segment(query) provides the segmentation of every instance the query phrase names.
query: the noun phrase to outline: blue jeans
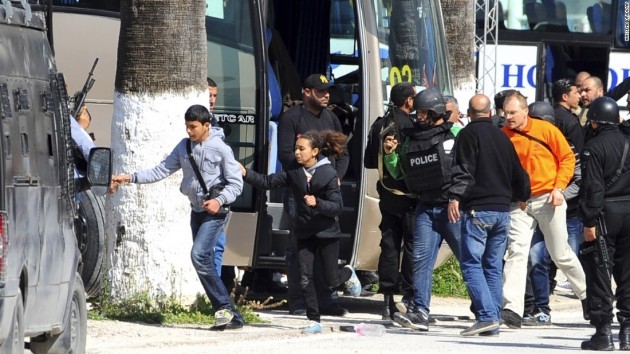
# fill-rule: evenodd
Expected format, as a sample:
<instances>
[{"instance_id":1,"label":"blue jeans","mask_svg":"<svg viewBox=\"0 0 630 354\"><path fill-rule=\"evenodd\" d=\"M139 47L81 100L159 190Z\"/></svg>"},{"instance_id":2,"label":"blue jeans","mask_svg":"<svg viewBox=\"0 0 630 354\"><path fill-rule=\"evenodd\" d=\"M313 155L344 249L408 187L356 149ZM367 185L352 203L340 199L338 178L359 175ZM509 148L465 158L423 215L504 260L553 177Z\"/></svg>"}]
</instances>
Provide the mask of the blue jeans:
<instances>
[{"instance_id":1,"label":"blue jeans","mask_svg":"<svg viewBox=\"0 0 630 354\"><path fill-rule=\"evenodd\" d=\"M446 241L459 261L460 253L460 222L454 223L449 222L446 207L430 207L423 204L419 203L416 209L416 214L413 235L413 250L412 254L413 270L413 284L415 288L414 301L416 308L421 309L429 313L433 275L433 270L437 257L438 251L444 239Z\"/></svg>"},{"instance_id":2,"label":"blue jeans","mask_svg":"<svg viewBox=\"0 0 630 354\"><path fill-rule=\"evenodd\" d=\"M198 212L192 211L190 223L193 237L193 246L191 252L191 256L192 262L204 289L215 310L227 309L234 313L236 319L244 322L242 315L236 309L231 300L228 292L217 273L214 261L215 257L215 248L218 240L224 232L226 221L226 217L212 215L206 212Z\"/></svg>"},{"instance_id":3,"label":"blue jeans","mask_svg":"<svg viewBox=\"0 0 630 354\"><path fill-rule=\"evenodd\" d=\"M551 259L545 244L543 235L539 228L537 228L533 236L529 256L529 279L531 282L532 292L534 299L534 312L542 311L547 314L550 314L549 297L551 291L549 277L549 267L551 263ZM577 217L567 218L568 244L576 255L578 254L580 241L582 239L583 225L581 220Z\"/></svg>"},{"instance_id":4,"label":"blue jeans","mask_svg":"<svg viewBox=\"0 0 630 354\"><path fill-rule=\"evenodd\" d=\"M225 250L226 242L226 234L224 230L220 235L214 248L214 262L217 272L218 276L221 277L222 262L224 250Z\"/></svg>"},{"instance_id":5,"label":"blue jeans","mask_svg":"<svg viewBox=\"0 0 630 354\"><path fill-rule=\"evenodd\" d=\"M507 237L509 232L510 222L509 212L487 211L464 212L462 218L462 244L460 264L464 280L473 304L477 321L499 321L502 305L502 289L503 257L507 244Z\"/></svg>"}]
</instances>

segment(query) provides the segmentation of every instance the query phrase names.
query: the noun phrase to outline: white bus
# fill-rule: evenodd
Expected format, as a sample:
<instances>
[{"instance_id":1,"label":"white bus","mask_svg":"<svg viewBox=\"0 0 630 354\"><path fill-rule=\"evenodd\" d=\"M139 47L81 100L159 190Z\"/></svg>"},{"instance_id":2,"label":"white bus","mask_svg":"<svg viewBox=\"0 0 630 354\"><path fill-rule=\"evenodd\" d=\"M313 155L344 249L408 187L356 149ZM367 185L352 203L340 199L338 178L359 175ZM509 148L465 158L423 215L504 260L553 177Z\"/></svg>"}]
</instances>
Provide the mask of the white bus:
<instances>
[{"instance_id":1,"label":"white bus","mask_svg":"<svg viewBox=\"0 0 630 354\"><path fill-rule=\"evenodd\" d=\"M275 135L278 116L287 106L301 100L301 82L311 73L324 73L338 86L331 94L331 101L349 139L350 166L342 184L344 211L340 218L342 234L340 264L351 264L361 270L376 270L380 250L380 215L376 190L377 172L363 168L362 161L367 133L373 121L384 112L391 87L401 81L413 82L418 87L435 86L445 93L451 93L449 66L439 1L423 0L402 1L394 0L304 0L300 1L206 0L206 21L208 48L208 76L218 84L219 94L214 111L226 133L226 140L233 150L237 159L245 165L263 173L275 172L278 168ZM89 97L95 126L110 119L118 31L117 2L73 0L71 6L55 1L54 36L59 66L75 90L81 86L95 56L101 58L95 74L96 83ZM232 206L233 213L229 227L224 263L230 265L277 268L284 267L288 233L280 196L245 185L243 193ZM109 125L96 133L97 143L108 144ZM73 50L79 44L80 52Z\"/></svg>"},{"instance_id":2,"label":"white bus","mask_svg":"<svg viewBox=\"0 0 630 354\"><path fill-rule=\"evenodd\" d=\"M613 88L630 75L630 13L630 3L626 0L498 0L498 37L495 90L517 89L532 100L550 100L551 83L561 78L574 78L579 71L586 71L602 79L606 89ZM477 29L479 35L483 29L483 13L477 12ZM489 76L478 78L490 85ZM495 48L490 45L484 49L490 54ZM625 100L620 102L622 106L626 105ZM479 53L480 59L484 53Z\"/></svg>"}]
</instances>

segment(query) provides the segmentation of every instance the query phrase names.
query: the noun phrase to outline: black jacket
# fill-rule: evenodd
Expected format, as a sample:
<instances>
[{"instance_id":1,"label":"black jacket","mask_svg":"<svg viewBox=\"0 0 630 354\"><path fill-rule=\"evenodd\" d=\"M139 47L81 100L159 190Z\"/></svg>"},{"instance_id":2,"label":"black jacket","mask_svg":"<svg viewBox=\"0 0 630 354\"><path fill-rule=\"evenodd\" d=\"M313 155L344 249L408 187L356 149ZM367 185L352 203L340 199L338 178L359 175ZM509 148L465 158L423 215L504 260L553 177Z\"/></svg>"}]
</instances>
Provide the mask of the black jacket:
<instances>
[{"instance_id":1,"label":"black jacket","mask_svg":"<svg viewBox=\"0 0 630 354\"><path fill-rule=\"evenodd\" d=\"M331 164L325 164L317 168L308 185L303 167L283 171L269 175L264 175L248 169L246 174L243 178L245 182L249 183L258 188L273 189L289 186L296 204L296 217L294 223L294 231L297 238L303 239L313 236L324 238L330 238L339 237L340 229L337 217L341 214L343 205L337 174ZM308 194L313 195L318 199L315 207L309 207L305 202L303 197Z\"/></svg>"},{"instance_id":2,"label":"black jacket","mask_svg":"<svg viewBox=\"0 0 630 354\"><path fill-rule=\"evenodd\" d=\"M584 128L580 125L578 117L572 113L572 111L559 105L554 106L555 120L554 124L563 134L571 146L576 158L575 169L574 175L570 183L565 192L565 196L567 204L567 218L573 217L577 216L577 212L579 201L578 195L581 184L581 180L580 153L584 146Z\"/></svg>"},{"instance_id":3,"label":"black jacket","mask_svg":"<svg viewBox=\"0 0 630 354\"><path fill-rule=\"evenodd\" d=\"M343 133L340 121L334 113L325 108L319 115L315 115L302 105L298 105L291 108L282 114L279 121L278 132L278 158L282 164L282 169L287 170L297 168L298 165L295 159L294 151L295 143L299 134L303 134L310 130L322 131L327 130L331 130ZM331 163L336 170L339 178L342 179L347 171L349 163L349 156L345 148L343 155L338 159L331 159Z\"/></svg>"},{"instance_id":4,"label":"black jacket","mask_svg":"<svg viewBox=\"0 0 630 354\"><path fill-rule=\"evenodd\" d=\"M605 125L600 127L594 132L595 136L586 143L581 155L582 179L582 192L580 200L579 212L582 217L585 227L595 227L596 219L601 212L607 199L613 198L618 199L630 200L630 159L630 155L626 159L622 174L613 186L606 188L606 184L615 174L620 165L624 147L627 136L621 132L617 125Z\"/></svg>"},{"instance_id":5,"label":"black jacket","mask_svg":"<svg viewBox=\"0 0 630 354\"><path fill-rule=\"evenodd\" d=\"M380 117L373 123L368 136L368 142L364 156L364 164L366 168L378 168L378 158L379 150L382 154L382 142L381 132L384 126L388 126L392 121L390 117L393 117L394 128L400 148L404 139L403 129L413 127L413 121L411 116L401 109L394 107L390 113L384 117ZM409 193L404 180L393 178L387 169L383 164L382 173L382 179L377 180L377 190L379 194L380 203L387 207L401 213L408 209L416 204L416 199L403 195L397 195L387 189L396 190L405 193Z\"/></svg>"},{"instance_id":6,"label":"black jacket","mask_svg":"<svg viewBox=\"0 0 630 354\"><path fill-rule=\"evenodd\" d=\"M460 201L460 209L465 210L472 210L498 211L509 212L511 200L524 201L530 198L531 190L529 176L522 166L512 143L505 133L493 124L491 119L478 118L473 120L463 129L459 132L454 149L452 184L449 189L449 199L455 199Z\"/></svg>"}]
</instances>

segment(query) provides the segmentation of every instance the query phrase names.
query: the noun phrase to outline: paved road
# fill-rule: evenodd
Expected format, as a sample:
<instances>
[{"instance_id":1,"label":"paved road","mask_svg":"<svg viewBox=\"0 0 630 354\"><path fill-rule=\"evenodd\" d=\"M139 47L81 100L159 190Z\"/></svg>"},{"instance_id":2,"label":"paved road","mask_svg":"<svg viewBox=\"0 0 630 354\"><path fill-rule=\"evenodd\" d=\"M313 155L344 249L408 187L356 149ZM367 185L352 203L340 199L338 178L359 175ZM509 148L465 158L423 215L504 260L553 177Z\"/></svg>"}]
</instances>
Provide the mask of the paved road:
<instances>
[{"instance_id":1,"label":"paved road","mask_svg":"<svg viewBox=\"0 0 630 354\"><path fill-rule=\"evenodd\" d=\"M438 322L431 326L429 332L419 332L398 327L380 319L378 303L383 298L377 295L367 298L342 298L342 304L352 312L343 318L325 316L322 320L325 331L320 335L302 335L299 330L309 322L303 317L290 316L285 310L262 311L258 312L264 323L245 326L242 330L219 332L209 331L207 326L178 326L174 327L154 326L107 321L89 321L87 352L92 353L270 353L407 353L411 352L434 353L529 353L556 353L568 351L580 351L580 343L593 333L591 326L582 319L580 302L576 299L554 295L551 300L553 326L533 327L515 330L502 327L499 337L461 337L458 333L473 323L468 299L433 298L432 313ZM340 331L340 326L357 324L363 322L384 324L389 328L383 337L363 337L356 334ZM615 323L614 332L618 328Z\"/></svg>"}]
</instances>

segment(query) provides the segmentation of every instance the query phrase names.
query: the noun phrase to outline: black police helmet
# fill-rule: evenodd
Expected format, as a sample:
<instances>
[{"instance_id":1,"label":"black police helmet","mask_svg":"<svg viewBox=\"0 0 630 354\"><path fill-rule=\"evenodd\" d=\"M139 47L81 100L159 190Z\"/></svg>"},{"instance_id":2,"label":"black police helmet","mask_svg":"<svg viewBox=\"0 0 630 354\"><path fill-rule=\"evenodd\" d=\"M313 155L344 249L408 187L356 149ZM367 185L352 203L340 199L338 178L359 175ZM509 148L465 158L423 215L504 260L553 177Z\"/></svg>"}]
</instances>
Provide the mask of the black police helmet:
<instances>
[{"instance_id":1,"label":"black police helmet","mask_svg":"<svg viewBox=\"0 0 630 354\"><path fill-rule=\"evenodd\" d=\"M550 103L542 101L538 101L531 103L528 107L528 111L529 111L528 115L533 118L537 118L542 119L551 123L555 123L555 113L553 108Z\"/></svg>"},{"instance_id":2,"label":"black police helmet","mask_svg":"<svg viewBox=\"0 0 630 354\"><path fill-rule=\"evenodd\" d=\"M591 121L616 124L620 123L619 109L616 101L608 97L604 96L596 99L592 102L589 108L587 115L587 119Z\"/></svg>"},{"instance_id":3,"label":"black police helmet","mask_svg":"<svg viewBox=\"0 0 630 354\"><path fill-rule=\"evenodd\" d=\"M446 112L446 108L445 101L443 96L438 90L434 88L430 88L422 91L415 96L413 106L415 110L424 110L431 111L438 115L442 115Z\"/></svg>"}]
</instances>

